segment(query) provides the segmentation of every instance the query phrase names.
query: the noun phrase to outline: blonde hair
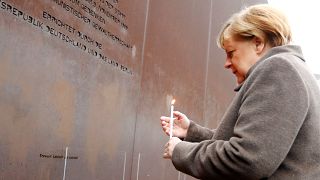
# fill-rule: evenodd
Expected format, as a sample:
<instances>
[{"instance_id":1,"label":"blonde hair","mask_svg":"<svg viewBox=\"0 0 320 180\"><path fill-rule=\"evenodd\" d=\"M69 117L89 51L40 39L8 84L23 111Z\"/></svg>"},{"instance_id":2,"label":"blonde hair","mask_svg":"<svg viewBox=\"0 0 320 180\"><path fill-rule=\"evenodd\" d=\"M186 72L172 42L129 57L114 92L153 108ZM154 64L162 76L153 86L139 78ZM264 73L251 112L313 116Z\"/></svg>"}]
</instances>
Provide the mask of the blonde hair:
<instances>
[{"instance_id":1,"label":"blonde hair","mask_svg":"<svg viewBox=\"0 0 320 180\"><path fill-rule=\"evenodd\" d=\"M286 17L282 12L275 8L267 4L262 4L258 5L251 6L233 15L225 24L222 28L217 40L217 43L220 48L224 48L224 41L232 37L239 38L244 40L249 39L256 37L262 39L272 47L278 46L285 45L290 43L292 39L291 29L289 25L288 21Z\"/></svg>"}]
</instances>

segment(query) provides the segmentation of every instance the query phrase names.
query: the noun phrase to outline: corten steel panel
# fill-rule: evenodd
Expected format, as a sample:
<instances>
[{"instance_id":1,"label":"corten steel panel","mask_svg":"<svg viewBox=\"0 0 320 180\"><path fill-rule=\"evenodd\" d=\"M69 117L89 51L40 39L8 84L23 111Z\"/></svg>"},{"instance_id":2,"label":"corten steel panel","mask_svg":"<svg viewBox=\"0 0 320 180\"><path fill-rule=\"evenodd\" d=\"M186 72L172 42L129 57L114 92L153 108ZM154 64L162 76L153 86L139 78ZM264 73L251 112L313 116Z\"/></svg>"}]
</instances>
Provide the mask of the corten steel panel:
<instances>
[{"instance_id":1,"label":"corten steel panel","mask_svg":"<svg viewBox=\"0 0 320 180\"><path fill-rule=\"evenodd\" d=\"M142 0L130 1L115 0L101 1L77 0L64 1L58 0L33 0L29 1L11 0L1 0L0 5L0 145L0 179L62 179L65 165L64 157L67 146L69 158L66 165L66 179L130 179L134 132L142 66L141 55L144 31L146 2Z\"/></svg>"},{"instance_id":2,"label":"corten steel panel","mask_svg":"<svg viewBox=\"0 0 320 180\"><path fill-rule=\"evenodd\" d=\"M161 131L159 118L162 114L169 116L170 112L170 102L174 97L176 100L175 109L184 112L192 119L202 121L203 115L205 78L208 37L209 28L210 0L204 0L200 1L188 0L162 1L150 0L149 7L149 11L147 20L148 24L147 28L142 78L141 94L136 127L134 155L132 175L132 179L149 179L156 180L179 179L193 179L175 170L171 162L162 158L164 144L168 141L168 137Z\"/></svg>"}]
</instances>

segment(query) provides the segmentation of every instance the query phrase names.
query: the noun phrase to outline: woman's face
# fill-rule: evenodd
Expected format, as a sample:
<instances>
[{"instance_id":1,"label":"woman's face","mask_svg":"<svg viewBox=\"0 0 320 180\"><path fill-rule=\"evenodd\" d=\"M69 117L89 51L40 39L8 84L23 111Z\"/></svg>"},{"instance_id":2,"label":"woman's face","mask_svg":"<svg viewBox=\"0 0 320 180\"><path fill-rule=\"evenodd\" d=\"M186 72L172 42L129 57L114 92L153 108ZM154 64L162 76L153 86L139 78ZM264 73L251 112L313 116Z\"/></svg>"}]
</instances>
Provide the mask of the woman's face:
<instances>
[{"instance_id":1,"label":"woman's face","mask_svg":"<svg viewBox=\"0 0 320 180\"><path fill-rule=\"evenodd\" d=\"M259 60L260 56L260 50L258 46L260 45L256 38L254 38L251 40L239 40L234 38L230 38L226 40L225 40L223 45L227 55L225 64L224 66L226 69L230 69L237 79L237 83L240 84L244 81L247 73L250 68Z\"/></svg>"}]
</instances>

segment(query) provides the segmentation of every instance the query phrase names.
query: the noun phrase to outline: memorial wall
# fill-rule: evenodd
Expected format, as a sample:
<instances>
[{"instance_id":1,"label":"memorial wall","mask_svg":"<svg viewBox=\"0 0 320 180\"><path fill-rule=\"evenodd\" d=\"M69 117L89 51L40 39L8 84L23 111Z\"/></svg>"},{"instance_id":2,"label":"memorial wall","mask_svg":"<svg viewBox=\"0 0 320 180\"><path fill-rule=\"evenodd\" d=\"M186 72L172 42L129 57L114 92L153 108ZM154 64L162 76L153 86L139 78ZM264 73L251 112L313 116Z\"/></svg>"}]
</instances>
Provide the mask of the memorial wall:
<instances>
[{"instance_id":1,"label":"memorial wall","mask_svg":"<svg viewBox=\"0 0 320 180\"><path fill-rule=\"evenodd\" d=\"M266 0L225 1L221 0L179 0L167 1L145 0L33 0L26 1L15 0L0 0L0 165L0 180L23 180L30 179L49 180L54 179L71 180L117 180L142 179L160 180L175 179L194 179L175 170L171 162L162 158L163 147L169 138L162 133L159 119L161 115L169 115L171 99L176 99L175 109L184 112L191 119L212 128L216 127L234 94L235 81L231 74L223 68L225 57L224 52L216 47L216 38L221 26L230 15L247 5L266 2Z\"/></svg>"}]
</instances>

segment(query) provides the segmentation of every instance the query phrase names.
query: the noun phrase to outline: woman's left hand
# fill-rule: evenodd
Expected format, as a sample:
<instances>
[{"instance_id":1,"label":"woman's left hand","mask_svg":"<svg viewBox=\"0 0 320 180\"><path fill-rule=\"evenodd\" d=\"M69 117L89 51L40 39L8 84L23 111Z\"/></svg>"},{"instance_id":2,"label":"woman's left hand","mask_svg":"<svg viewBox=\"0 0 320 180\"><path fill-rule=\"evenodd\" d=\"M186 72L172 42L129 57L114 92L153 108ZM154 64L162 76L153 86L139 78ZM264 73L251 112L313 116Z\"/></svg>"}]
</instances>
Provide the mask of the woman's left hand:
<instances>
[{"instance_id":1,"label":"woman's left hand","mask_svg":"<svg viewBox=\"0 0 320 180\"><path fill-rule=\"evenodd\" d=\"M180 141L181 143L181 140L180 139L176 137L173 137L166 143L163 155L163 158L167 159L171 159L172 158L172 154L175 147Z\"/></svg>"}]
</instances>

